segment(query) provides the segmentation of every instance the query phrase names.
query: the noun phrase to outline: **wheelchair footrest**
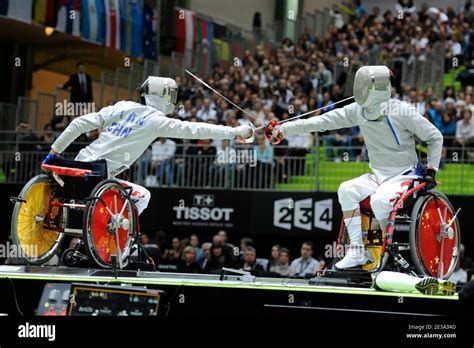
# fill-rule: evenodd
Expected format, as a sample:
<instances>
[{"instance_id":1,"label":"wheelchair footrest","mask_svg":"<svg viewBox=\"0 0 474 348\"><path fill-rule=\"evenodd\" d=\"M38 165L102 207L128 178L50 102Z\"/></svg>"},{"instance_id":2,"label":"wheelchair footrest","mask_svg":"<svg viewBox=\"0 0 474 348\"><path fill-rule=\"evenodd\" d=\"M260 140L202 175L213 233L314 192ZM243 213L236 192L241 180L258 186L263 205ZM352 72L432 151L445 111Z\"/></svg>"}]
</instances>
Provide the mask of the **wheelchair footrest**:
<instances>
[{"instance_id":1,"label":"wheelchair footrest","mask_svg":"<svg viewBox=\"0 0 474 348\"><path fill-rule=\"evenodd\" d=\"M127 270L133 270L150 272L154 272L155 270L155 266L152 264L144 262L138 262L134 261L136 262L130 262L127 267Z\"/></svg>"},{"instance_id":2,"label":"wheelchair footrest","mask_svg":"<svg viewBox=\"0 0 474 348\"><path fill-rule=\"evenodd\" d=\"M347 277L351 278L355 277L360 278L364 278L371 279L371 277L370 272L363 270L361 266L358 267L350 268L351 269L337 270L327 270L323 273L325 278L326 277Z\"/></svg>"},{"instance_id":3,"label":"wheelchair footrest","mask_svg":"<svg viewBox=\"0 0 474 348\"><path fill-rule=\"evenodd\" d=\"M365 286L370 287L372 283L371 273L360 268L359 269L353 268L355 269L341 270L326 270L323 274L322 272L316 277L312 279L315 286L318 280L324 279L328 282L334 282L330 280L332 279L336 282L344 281L344 283L361 286Z\"/></svg>"}]
</instances>

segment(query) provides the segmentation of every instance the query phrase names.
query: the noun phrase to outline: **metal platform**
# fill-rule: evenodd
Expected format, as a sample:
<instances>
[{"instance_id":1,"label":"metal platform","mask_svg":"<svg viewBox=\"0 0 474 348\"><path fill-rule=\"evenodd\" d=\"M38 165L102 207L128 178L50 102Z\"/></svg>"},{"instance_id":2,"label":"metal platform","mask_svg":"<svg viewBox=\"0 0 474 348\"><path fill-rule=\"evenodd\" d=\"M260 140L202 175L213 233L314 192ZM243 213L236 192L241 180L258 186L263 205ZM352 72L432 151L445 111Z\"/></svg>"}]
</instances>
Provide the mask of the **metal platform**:
<instances>
[{"instance_id":1,"label":"metal platform","mask_svg":"<svg viewBox=\"0 0 474 348\"><path fill-rule=\"evenodd\" d=\"M366 280L356 285L345 278L327 277L308 279L246 277L239 275L227 275L223 278L219 275L208 275L131 271L117 271L59 267L17 266L5 266L0 266L0 290L1 298L12 298L13 287L20 305L27 308L22 311L33 314L43 286L48 282L79 282L84 283L134 285L163 290L169 295L168 302L170 309L167 314L178 317L184 315L192 317L204 311L210 316L218 317L227 313L222 313L222 306L236 310L231 312L234 317L238 313L252 313L258 317L266 317L282 311L291 316L293 312L299 317L306 315L314 315L319 312L329 315L357 313L376 315L403 316L448 316L457 314L459 301L457 294L452 296L429 296L418 293L404 293L384 292L373 289ZM2 311L13 310L12 301L4 301ZM178 301L183 298L187 298L182 304Z\"/></svg>"}]
</instances>

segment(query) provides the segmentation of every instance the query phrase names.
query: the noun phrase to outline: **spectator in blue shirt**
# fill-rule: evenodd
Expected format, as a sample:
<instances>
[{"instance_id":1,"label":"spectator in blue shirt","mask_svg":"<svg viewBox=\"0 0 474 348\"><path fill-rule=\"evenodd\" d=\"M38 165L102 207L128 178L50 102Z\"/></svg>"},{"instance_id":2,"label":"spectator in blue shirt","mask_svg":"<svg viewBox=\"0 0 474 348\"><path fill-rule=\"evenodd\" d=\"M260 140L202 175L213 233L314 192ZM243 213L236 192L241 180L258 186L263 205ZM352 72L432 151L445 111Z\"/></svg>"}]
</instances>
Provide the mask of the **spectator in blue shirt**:
<instances>
[{"instance_id":1,"label":"spectator in blue shirt","mask_svg":"<svg viewBox=\"0 0 474 348\"><path fill-rule=\"evenodd\" d=\"M318 109L324 106L329 105L322 110L321 110L320 114L331 111L331 110L335 109L335 105L333 105L334 102L330 99L330 95L328 92L324 92L326 93L323 93L323 98L319 100L318 99L317 108Z\"/></svg>"},{"instance_id":2,"label":"spectator in blue shirt","mask_svg":"<svg viewBox=\"0 0 474 348\"><path fill-rule=\"evenodd\" d=\"M291 263L290 270L290 275L295 276L299 276L303 277L307 274L315 274L318 270L320 265L319 261L312 257L314 250L314 246L312 242L305 241L302 245L300 252L301 252L301 257L296 259Z\"/></svg>"},{"instance_id":3,"label":"spectator in blue shirt","mask_svg":"<svg viewBox=\"0 0 474 348\"><path fill-rule=\"evenodd\" d=\"M456 123L452 116L449 112L445 111L442 117L442 121L440 127L438 127L441 133L445 136L453 137L455 135L456 131Z\"/></svg>"},{"instance_id":4,"label":"spectator in blue shirt","mask_svg":"<svg viewBox=\"0 0 474 348\"><path fill-rule=\"evenodd\" d=\"M257 140L258 140L258 146L256 147L257 161L261 163L270 164L272 163L273 159L273 148L268 144L267 143L264 136L259 136Z\"/></svg>"},{"instance_id":5,"label":"spectator in blue shirt","mask_svg":"<svg viewBox=\"0 0 474 348\"><path fill-rule=\"evenodd\" d=\"M199 238L197 234L192 234L189 239L189 245L193 247L195 249L196 257L196 262L201 266L204 260L204 253L201 247L200 246Z\"/></svg>"},{"instance_id":6,"label":"spectator in blue shirt","mask_svg":"<svg viewBox=\"0 0 474 348\"><path fill-rule=\"evenodd\" d=\"M269 188L269 180L271 176L273 164L273 148L266 141L264 136L260 136L257 138L258 144L256 148L257 166L257 187L262 188Z\"/></svg>"},{"instance_id":7,"label":"spectator in blue shirt","mask_svg":"<svg viewBox=\"0 0 474 348\"><path fill-rule=\"evenodd\" d=\"M442 106L442 102L436 99L432 101L432 106L428 111L429 117L430 115L431 122L439 129L441 128L442 118L443 107Z\"/></svg>"},{"instance_id":8,"label":"spectator in blue shirt","mask_svg":"<svg viewBox=\"0 0 474 348\"><path fill-rule=\"evenodd\" d=\"M356 14L357 12L357 17L359 17L367 12L365 8L361 5L361 1L359 0L354 0L355 10Z\"/></svg>"}]
</instances>

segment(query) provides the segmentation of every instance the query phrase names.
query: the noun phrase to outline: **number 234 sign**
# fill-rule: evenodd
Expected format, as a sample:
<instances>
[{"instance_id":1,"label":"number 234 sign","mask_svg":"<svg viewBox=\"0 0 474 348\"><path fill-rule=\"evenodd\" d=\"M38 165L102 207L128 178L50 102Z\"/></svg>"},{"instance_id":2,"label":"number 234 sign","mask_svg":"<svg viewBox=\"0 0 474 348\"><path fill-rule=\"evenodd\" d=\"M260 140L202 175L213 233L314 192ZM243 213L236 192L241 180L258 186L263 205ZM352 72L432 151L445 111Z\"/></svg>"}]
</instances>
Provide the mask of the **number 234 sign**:
<instances>
[{"instance_id":1,"label":"number 234 sign","mask_svg":"<svg viewBox=\"0 0 474 348\"><path fill-rule=\"evenodd\" d=\"M273 226L289 230L290 230L294 227L310 231L314 228L330 231L332 230L333 199L327 199L313 202L313 198L309 198L295 201L290 197L274 201L274 205Z\"/></svg>"}]
</instances>

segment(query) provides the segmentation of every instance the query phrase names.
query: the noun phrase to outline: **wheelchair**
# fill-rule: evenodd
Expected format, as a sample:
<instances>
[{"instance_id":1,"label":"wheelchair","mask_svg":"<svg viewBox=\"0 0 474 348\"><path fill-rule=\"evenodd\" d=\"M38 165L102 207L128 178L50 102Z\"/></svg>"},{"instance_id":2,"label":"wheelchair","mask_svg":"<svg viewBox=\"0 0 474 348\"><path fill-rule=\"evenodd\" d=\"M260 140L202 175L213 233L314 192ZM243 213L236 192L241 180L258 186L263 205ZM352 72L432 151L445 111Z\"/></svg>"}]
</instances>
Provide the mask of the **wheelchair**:
<instances>
[{"instance_id":1,"label":"wheelchair","mask_svg":"<svg viewBox=\"0 0 474 348\"><path fill-rule=\"evenodd\" d=\"M360 205L363 235L363 239L370 262L361 267L364 272L375 273L384 270L389 270L408 273L415 276L430 276L442 279L448 279L454 270L459 258L460 242L461 238L459 223L457 217L460 210L455 211L452 205L444 194L436 190L426 190L426 183L415 179L406 192L396 200L388 219L388 225L384 231L376 220L370 205L370 196L363 200ZM347 231L342 218L337 244L337 254L341 255L350 242Z\"/></svg>"},{"instance_id":2,"label":"wheelchair","mask_svg":"<svg viewBox=\"0 0 474 348\"><path fill-rule=\"evenodd\" d=\"M76 247L65 250L62 256L63 265L75 266L82 260L90 261L101 268L123 269L129 264L132 247L139 235L138 212L131 197L132 189L113 179L107 179L105 160L102 167L85 162L60 159L59 163L43 164L42 169L48 173L35 176L22 189L18 197L12 197L11 201L15 204L12 216L11 229L13 242L18 246L22 258L29 264L40 265L45 263L58 253L67 236L77 237L82 240Z\"/></svg>"}]
</instances>

